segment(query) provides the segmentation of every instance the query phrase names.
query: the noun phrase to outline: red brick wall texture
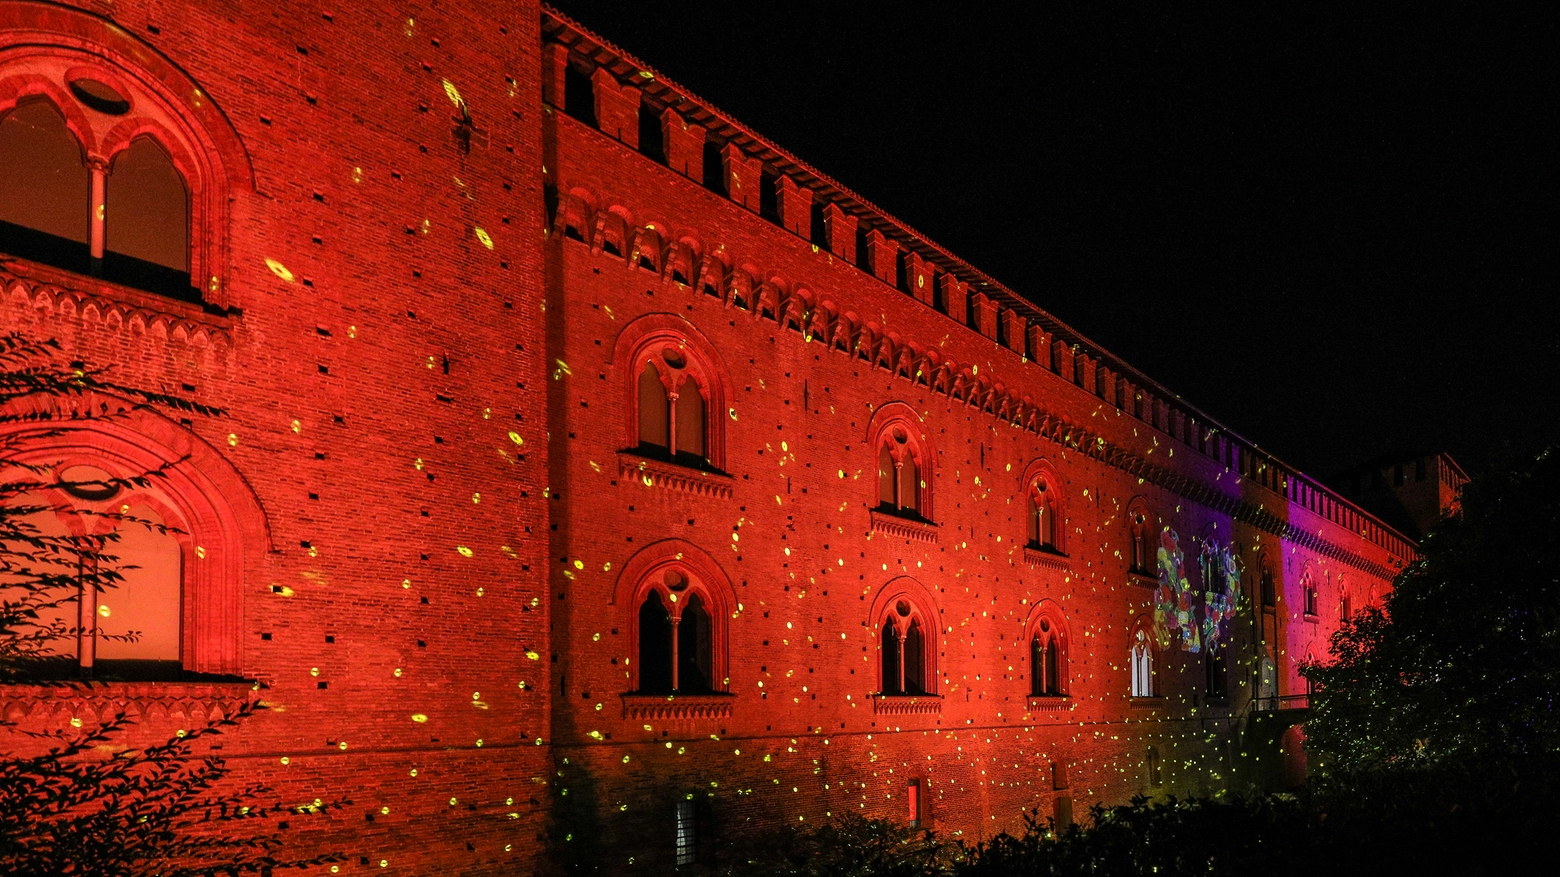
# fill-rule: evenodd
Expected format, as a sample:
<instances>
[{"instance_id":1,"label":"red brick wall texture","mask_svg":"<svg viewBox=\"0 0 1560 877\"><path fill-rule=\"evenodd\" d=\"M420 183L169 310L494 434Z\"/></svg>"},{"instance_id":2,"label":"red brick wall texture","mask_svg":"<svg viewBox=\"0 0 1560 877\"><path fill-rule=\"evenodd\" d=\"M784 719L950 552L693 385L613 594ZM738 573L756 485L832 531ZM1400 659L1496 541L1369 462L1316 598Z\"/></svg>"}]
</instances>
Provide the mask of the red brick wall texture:
<instances>
[{"instance_id":1,"label":"red brick wall texture","mask_svg":"<svg viewBox=\"0 0 1560 877\"><path fill-rule=\"evenodd\" d=\"M221 752L241 779L271 783L285 800L351 799L346 809L284 830L289 852L346 851L338 873L525 875L574 866L609 873L666 873L675 862L678 801L694 802L695 855L706 861L761 830L849 813L907 819L907 784L920 783L922 823L970 841L1019 827L1024 812L1234 788L1270 779L1281 757L1252 738L1261 654L1276 662L1275 695L1303 693L1297 662L1324 653L1344 587L1378 598L1411 548L1294 473L1165 401L1163 390L982 281L984 277L790 160L764 165L753 135L718 114L661 120L675 169L636 148L640 94L659 113L671 85L537 4L214 4L139 0L61 5L0 0L0 111L51 92L18 73L33 55L98 64L187 128L191 198L214 206L195 230L205 308L2 256L3 327L59 339L70 358L113 366L117 380L175 391L226 411L220 418L142 415L140 431L197 448L240 518L199 562L229 563L240 581L227 637L244 681L112 683L85 694L41 685L0 691L7 719L40 728L129 707L146 739L230 709L256 685L271 708L224 735ZM1227 623L1228 697L1207 697L1203 661L1161 611L1153 699L1128 696L1133 625L1155 630L1155 549L1172 530L1201 611L1199 556L1226 548L1237 563L1241 603ZM714 613L705 647L713 692L638 696L640 603L653 588L679 613L696 593ZM680 391L705 400L704 465L681 465L637 448L641 366L669 354L691 375ZM882 697L881 628L903 605L923 631L926 696ZM916 450L923 521L876 513L880 442L896 428ZM1061 645L1060 696L1031 699L1031 642L1042 620ZM1046 478L1060 552L1026 550L1030 488ZM599 128L563 112L567 64L593 85ZM702 137L726 149L726 193L704 185ZM1143 512L1149 575L1130 575L1131 509ZM857 259L855 234L812 234L816 203L836 231L858 221L874 232ZM1277 605L1263 610L1256 580L1265 564L1277 582ZM1302 612L1304 581L1321 588L1315 617ZM754 191L777 186L772 217Z\"/></svg>"}]
</instances>

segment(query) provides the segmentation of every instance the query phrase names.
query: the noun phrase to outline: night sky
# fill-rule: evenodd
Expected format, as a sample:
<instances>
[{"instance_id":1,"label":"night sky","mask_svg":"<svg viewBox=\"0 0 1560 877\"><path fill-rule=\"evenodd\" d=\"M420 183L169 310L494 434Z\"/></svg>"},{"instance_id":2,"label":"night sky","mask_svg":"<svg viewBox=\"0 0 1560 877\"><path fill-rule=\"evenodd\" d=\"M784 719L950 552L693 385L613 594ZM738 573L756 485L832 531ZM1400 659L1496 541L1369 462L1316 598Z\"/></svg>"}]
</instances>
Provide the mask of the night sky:
<instances>
[{"instance_id":1,"label":"night sky","mask_svg":"<svg viewBox=\"0 0 1560 877\"><path fill-rule=\"evenodd\" d=\"M1446 450L1473 471L1504 441L1527 445L1560 440L1560 357L1554 269L1555 64L1542 61L1559 42L1554 14L1429 7L1382 11L1359 4L1322 11L1296 4L1132 13L1086 3L1059 12L1037 4L947 3L936 13L915 4L592 3L563 0L563 12L982 269L1277 456L1318 477L1378 455Z\"/></svg>"}]
</instances>

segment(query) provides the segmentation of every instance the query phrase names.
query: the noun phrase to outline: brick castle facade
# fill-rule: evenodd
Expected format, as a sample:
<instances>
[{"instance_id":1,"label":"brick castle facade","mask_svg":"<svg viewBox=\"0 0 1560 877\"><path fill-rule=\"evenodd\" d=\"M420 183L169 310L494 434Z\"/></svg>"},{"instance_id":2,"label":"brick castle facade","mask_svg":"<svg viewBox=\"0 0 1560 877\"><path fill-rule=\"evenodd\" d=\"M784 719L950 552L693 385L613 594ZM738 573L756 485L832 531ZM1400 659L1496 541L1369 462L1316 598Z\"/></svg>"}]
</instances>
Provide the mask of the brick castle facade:
<instances>
[{"instance_id":1,"label":"brick castle facade","mask_svg":"<svg viewBox=\"0 0 1560 877\"><path fill-rule=\"evenodd\" d=\"M66 657L100 681L88 690L41 683L0 688L2 715L25 729L131 709L146 740L228 712L253 695L273 706L222 737L220 753L244 780L268 783L288 800L351 799L344 812L291 822L290 851L347 850L340 873L540 873L568 865L615 874L702 867L759 830L847 811L914 822L972 841L1018 827L1029 808L1059 818L1132 797L1278 785L1301 775L1299 663L1322 654L1341 616L1381 597L1415 546L1333 490L1283 464L1010 290L565 17L533 4L356 5L0 2L0 279L5 329L59 339L69 359L113 366L115 378L225 409L218 418L148 410L51 438L8 436L25 459L120 476L167 464L172 476L132 495L51 499L149 512L179 532L125 547L143 566L115 623L154 634L119 651L86 638Z\"/></svg>"}]
</instances>

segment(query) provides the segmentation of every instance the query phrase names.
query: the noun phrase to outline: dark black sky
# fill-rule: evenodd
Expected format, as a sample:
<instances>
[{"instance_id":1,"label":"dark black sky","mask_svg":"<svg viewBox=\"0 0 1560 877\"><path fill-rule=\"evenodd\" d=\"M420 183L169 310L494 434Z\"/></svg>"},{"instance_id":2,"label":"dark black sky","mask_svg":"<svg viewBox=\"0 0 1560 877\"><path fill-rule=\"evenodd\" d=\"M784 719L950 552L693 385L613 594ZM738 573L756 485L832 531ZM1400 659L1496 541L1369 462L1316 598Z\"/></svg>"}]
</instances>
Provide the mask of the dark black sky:
<instances>
[{"instance_id":1,"label":"dark black sky","mask_svg":"<svg viewBox=\"0 0 1560 877\"><path fill-rule=\"evenodd\" d=\"M1379 10L1360 3L1325 10L1294 3L1245 4L1220 10L1136 12L1098 4L939 4L840 2L816 7L734 2L604 3L561 0L562 11L965 258L1257 443L1317 476L1383 453L1449 449L1467 468L1483 462L1494 443L1560 441L1560 345L1555 278L1556 48L1555 14L1433 4Z\"/></svg>"}]
</instances>

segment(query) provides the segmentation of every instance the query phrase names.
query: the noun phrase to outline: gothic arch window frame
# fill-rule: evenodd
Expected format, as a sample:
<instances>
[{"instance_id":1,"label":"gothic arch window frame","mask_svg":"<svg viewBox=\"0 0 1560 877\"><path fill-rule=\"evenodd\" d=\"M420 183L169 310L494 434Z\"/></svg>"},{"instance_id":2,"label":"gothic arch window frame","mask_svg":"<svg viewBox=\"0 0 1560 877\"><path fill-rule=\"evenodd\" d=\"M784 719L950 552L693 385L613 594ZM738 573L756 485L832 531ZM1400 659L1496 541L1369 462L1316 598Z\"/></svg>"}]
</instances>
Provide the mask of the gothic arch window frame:
<instances>
[{"instance_id":1,"label":"gothic arch window frame","mask_svg":"<svg viewBox=\"0 0 1560 877\"><path fill-rule=\"evenodd\" d=\"M1026 466L1019 480L1019 489L1025 503L1026 527L1026 545L1029 549L1067 557L1065 489L1063 483L1054 466L1044 458L1037 458ZM1045 529L1045 514L1050 514L1049 533ZM1050 535L1049 541L1041 538Z\"/></svg>"},{"instance_id":2,"label":"gothic arch window frame","mask_svg":"<svg viewBox=\"0 0 1560 877\"><path fill-rule=\"evenodd\" d=\"M669 397L674 392L681 394L688 381L693 381L704 401L704 459L710 469L724 473L726 464L725 421L728 415L725 370L712 344L688 321L674 314L651 314L636 319L620 333L614 348L613 362L618 368L625 395L624 448L627 453L639 453L642 446L640 399L640 381L645 364L656 362L666 365L665 353L675 351L686 363L675 371L681 374L680 379L659 378ZM672 463L678 463L672 432L676 430L669 426L668 453Z\"/></svg>"},{"instance_id":3,"label":"gothic arch window frame","mask_svg":"<svg viewBox=\"0 0 1560 877\"><path fill-rule=\"evenodd\" d=\"M90 213L98 211L111 163L139 137L150 137L168 158L184 183L188 198L188 268L191 286L203 302L224 309L239 304L228 294L230 201L234 193L255 188L249 157L234 127L209 94L163 54L102 17L49 4L23 2L0 4L0 118L27 100L47 100L64 118L94 176ZM97 79L116 89L130 104L125 115L112 115L87 108L71 91L67 83L85 78Z\"/></svg>"},{"instance_id":4,"label":"gothic arch window frame","mask_svg":"<svg viewBox=\"0 0 1560 877\"><path fill-rule=\"evenodd\" d=\"M630 559L619 574L613 597L620 623L629 632L627 653L630 657L628 694L642 693L644 682L641 677L639 614L642 606L651 593L659 596L674 625L678 623L690 596L698 595L710 619L709 691L694 693L724 695L731 693L729 641L731 622L736 612L737 598L730 580L716 561L692 543L679 539L666 539L643 548ZM673 591L667 580L667 573L678 573L686 578L686 587ZM675 626L671 642L676 642Z\"/></svg>"},{"instance_id":5,"label":"gothic arch window frame","mask_svg":"<svg viewBox=\"0 0 1560 877\"><path fill-rule=\"evenodd\" d=\"M176 534L181 556L181 607L180 662L186 671L201 674L243 676L243 638L246 573L259 568L271 544L265 512L250 485L225 457L208 443L166 418L116 398L91 394L73 402L83 411L105 403L117 414L110 418L78 419L48 427L31 426L0 433L0 445L9 460L31 465L54 466L61 471L80 465L93 466L123 478L157 471L155 490L137 490L131 495L162 497L152 508L183 533Z\"/></svg>"},{"instance_id":6,"label":"gothic arch window frame","mask_svg":"<svg viewBox=\"0 0 1560 877\"><path fill-rule=\"evenodd\" d=\"M1026 621L1020 646L1028 656L1029 696L1031 700L1065 698L1071 695L1069 651L1071 636L1066 617L1059 604L1046 598L1034 604ZM1044 666L1054 669L1054 680L1042 680ZM1043 666L1036 660L1037 655L1046 657L1047 661ZM1053 659L1049 647L1054 643L1055 647Z\"/></svg>"},{"instance_id":7,"label":"gothic arch window frame","mask_svg":"<svg viewBox=\"0 0 1560 877\"><path fill-rule=\"evenodd\" d=\"M866 434L866 442L871 454L869 471L878 473L874 488L875 501L870 507L877 512L929 523L935 522L934 507L936 458L935 449L920 416L906 403L895 401L880 406L869 423ZM882 458L885 450L896 467L893 502L886 502L883 496ZM915 506L908 509L903 500L903 467L907 460L915 465Z\"/></svg>"},{"instance_id":8,"label":"gothic arch window frame","mask_svg":"<svg viewBox=\"0 0 1560 877\"><path fill-rule=\"evenodd\" d=\"M1275 612L1282 600L1281 591L1275 571L1275 564L1268 550L1264 549L1259 552L1256 565L1257 573L1257 591L1256 598L1253 602L1264 611Z\"/></svg>"},{"instance_id":9,"label":"gothic arch window frame","mask_svg":"<svg viewBox=\"0 0 1560 877\"><path fill-rule=\"evenodd\" d=\"M1127 561L1129 574L1139 577L1157 579L1156 539L1152 538L1156 532L1149 518L1146 498L1140 495L1130 500L1126 508L1125 519L1127 526Z\"/></svg>"},{"instance_id":10,"label":"gothic arch window frame","mask_svg":"<svg viewBox=\"0 0 1560 877\"><path fill-rule=\"evenodd\" d=\"M1153 633L1153 623L1151 614L1142 612L1130 627L1128 640L1129 654L1129 690L1131 698L1155 698L1161 696L1158 680L1160 657L1159 649Z\"/></svg>"},{"instance_id":11,"label":"gothic arch window frame","mask_svg":"<svg viewBox=\"0 0 1560 877\"><path fill-rule=\"evenodd\" d=\"M879 652L876 695L880 698L939 697L939 645L942 635L940 608L929 590L917 580L907 575L890 580L880 589L871 606L869 624ZM891 627L898 643L903 643L912 625L918 625L923 640L921 646L922 692L906 692L908 677L902 645L898 646L902 676L892 691L883 675L885 636Z\"/></svg>"},{"instance_id":12,"label":"gothic arch window frame","mask_svg":"<svg viewBox=\"0 0 1560 877\"><path fill-rule=\"evenodd\" d=\"M1308 619L1316 619L1319 614L1320 588L1312 565L1308 560L1302 568L1300 580L1302 599L1302 615Z\"/></svg>"}]
</instances>

